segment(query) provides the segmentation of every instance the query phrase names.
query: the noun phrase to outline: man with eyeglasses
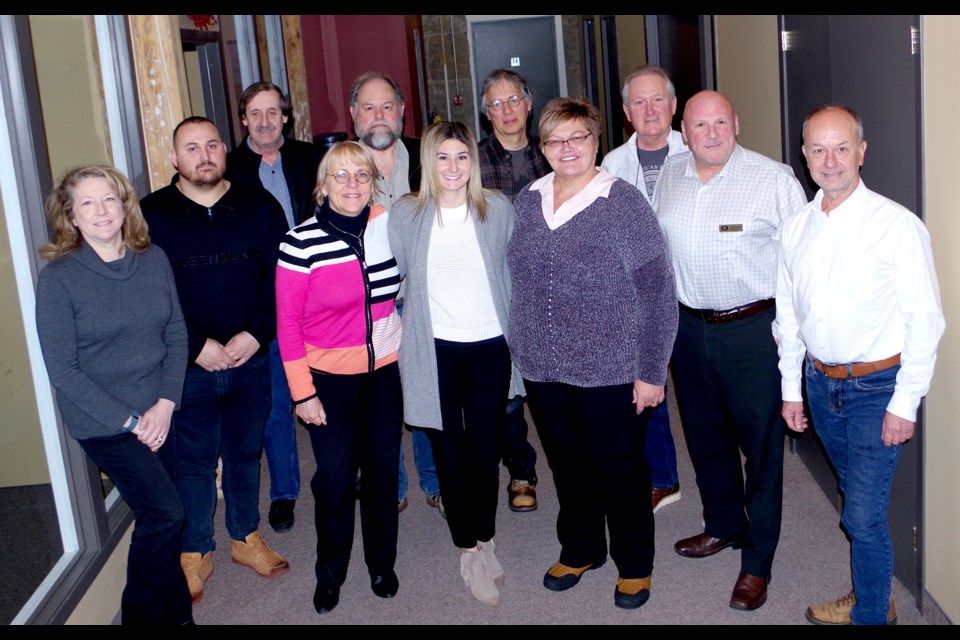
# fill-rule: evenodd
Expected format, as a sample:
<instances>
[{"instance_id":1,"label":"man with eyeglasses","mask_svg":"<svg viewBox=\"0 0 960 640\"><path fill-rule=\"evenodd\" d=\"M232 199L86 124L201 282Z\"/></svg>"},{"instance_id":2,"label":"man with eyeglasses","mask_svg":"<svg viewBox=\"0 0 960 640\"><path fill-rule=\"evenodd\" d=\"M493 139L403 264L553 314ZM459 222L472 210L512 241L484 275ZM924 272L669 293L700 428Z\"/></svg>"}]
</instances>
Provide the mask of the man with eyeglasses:
<instances>
[{"instance_id":1,"label":"man with eyeglasses","mask_svg":"<svg viewBox=\"0 0 960 640\"><path fill-rule=\"evenodd\" d=\"M532 98L527 81L517 72L507 69L496 69L487 76L482 85L480 110L492 124L493 134L484 138L478 145L482 185L486 188L500 190L512 201L523 187L550 172L551 168L539 148L539 138L527 132L527 122L532 109ZM500 439L502 460L511 475L508 487L509 508L516 512L534 511L537 507L536 483L536 452L527 440L528 429L523 410L524 397L518 396L508 400L507 417Z\"/></svg>"},{"instance_id":2,"label":"man with eyeglasses","mask_svg":"<svg viewBox=\"0 0 960 640\"><path fill-rule=\"evenodd\" d=\"M772 563L780 535L785 424L780 415L781 395L777 348L773 337L780 229L789 216L806 204L806 197L791 168L738 145L739 121L730 100L716 91L700 91L685 104L681 131L690 150L666 160L652 201L667 242L676 279L680 313L671 364L679 410L704 509L704 531L675 543L676 553L689 558L706 558L727 547L742 548L740 570L729 603L732 608L751 611L765 604Z\"/></svg>"},{"instance_id":3,"label":"man with eyeglasses","mask_svg":"<svg viewBox=\"0 0 960 640\"><path fill-rule=\"evenodd\" d=\"M661 169L667 158L688 150L681 133L671 128L672 120L677 108L677 102L674 85L665 69L657 65L643 65L626 77L622 88L623 110L634 131L626 143L608 153L601 163L611 174L637 187L648 202L652 202ZM650 471L652 488L652 506L654 513L681 498L675 447L670 428L667 400L652 409L645 438L645 454Z\"/></svg>"},{"instance_id":4,"label":"man with eyeglasses","mask_svg":"<svg viewBox=\"0 0 960 640\"><path fill-rule=\"evenodd\" d=\"M313 210L313 194L320 154L314 145L284 136L283 127L290 114L290 102L279 87L268 81L261 81L248 86L239 99L239 115L249 134L227 156L226 178L231 181L263 187L273 195L283 209L288 228L292 228L310 216ZM299 465L291 399L276 338L269 345L271 381L271 412L265 428L263 447L269 470L271 503L268 520L272 528L279 533L289 531L294 525L294 510L300 489Z\"/></svg>"}]
</instances>

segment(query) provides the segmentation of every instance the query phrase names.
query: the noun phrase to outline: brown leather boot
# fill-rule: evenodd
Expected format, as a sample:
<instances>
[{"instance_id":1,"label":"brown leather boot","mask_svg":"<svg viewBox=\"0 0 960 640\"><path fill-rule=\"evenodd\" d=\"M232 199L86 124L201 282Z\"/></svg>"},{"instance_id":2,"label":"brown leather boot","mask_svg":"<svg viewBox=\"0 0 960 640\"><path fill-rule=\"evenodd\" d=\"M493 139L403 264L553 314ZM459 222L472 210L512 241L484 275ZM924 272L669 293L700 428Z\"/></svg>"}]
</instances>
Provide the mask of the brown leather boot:
<instances>
[{"instance_id":1,"label":"brown leather boot","mask_svg":"<svg viewBox=\"0 0 960 640\"><path fill-rule=\"evenodd\" d=\"M254 531L247 536L244 541L231 540L231 556L234 563L252 568L255 572L264 577L274 577L286 573L289 569L289 564L282 556L271 549L263 539L259 531Z\"/></svg>"},{"instance_id":2,"label":"brown leather boot","mask_svg":"<svg viewBox=\"0 0 960 640\"><path fill-rule=\"evenodd\" d=\"M213 573L212 551L209 551L202 555L198 552L190 552L182 553L180 560L182 569L185 575L193 604L199 602L202 597L205 583Z\"/></svg>"}]
</instances>

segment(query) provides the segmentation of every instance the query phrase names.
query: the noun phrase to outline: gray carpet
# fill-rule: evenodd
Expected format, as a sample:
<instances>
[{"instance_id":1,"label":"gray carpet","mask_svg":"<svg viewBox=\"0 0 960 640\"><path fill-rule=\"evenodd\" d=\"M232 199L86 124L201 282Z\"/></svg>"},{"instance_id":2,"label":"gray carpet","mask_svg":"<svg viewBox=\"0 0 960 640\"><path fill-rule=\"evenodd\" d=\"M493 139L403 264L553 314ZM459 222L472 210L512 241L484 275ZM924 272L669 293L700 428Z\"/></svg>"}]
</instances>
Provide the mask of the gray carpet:
<instances>
[{"instance_id":1,"label":"gray carpet","mask_svg":"<svg viewBox=\"0 0 960 640\"><path fill-rule=\"evenodd\" d=\"M385 601L372 594L363 560L359 526L347 581L342 587L340 604L333 612L320 616L313 609L315 541L309 480L315 467L305 430L298 428L303 488L296 510L297 524L291 532L276 535L265 521L269 505L266 462L262 471L261 511L264 516L261 530L270 544L290 561L289 573L269 580L230 562L228 537L223 526L223 502L217 505L215 571L193 613L198 624L640 624L805 625L804 610L811 601L840 597L850 589L848 542L838 526L839 516L795 455L786 453L783 526L767 603L753 613L733 610L727 604L739 570L739 551L728 549L704 560L679 557L672 548L675 540L701 532L701 504L672 396L671 417L678 454L683 499L656 514L657 548L650 601L638 610L627 611L615 608L612 600L618 573L612 563L586 574L575 588L558 594L542 588L542 575L559 556L554 527L558 508L550 470L545 461L534 429L529 438L538 452L539 510L528 513L513 513L506 507L506 471L501 469L502 494L497 519L496 549L507 575L499 606L488 607L474 600L459 574L459 550L453 546L445 521L426 504L417 484L409 433L404 433L405 460L410 477L409 508L400 515L397 573L401 584L397 597ZM915 602L896 580L893 592L901 624L925 624Z\"/></svg>"}]
</instances>

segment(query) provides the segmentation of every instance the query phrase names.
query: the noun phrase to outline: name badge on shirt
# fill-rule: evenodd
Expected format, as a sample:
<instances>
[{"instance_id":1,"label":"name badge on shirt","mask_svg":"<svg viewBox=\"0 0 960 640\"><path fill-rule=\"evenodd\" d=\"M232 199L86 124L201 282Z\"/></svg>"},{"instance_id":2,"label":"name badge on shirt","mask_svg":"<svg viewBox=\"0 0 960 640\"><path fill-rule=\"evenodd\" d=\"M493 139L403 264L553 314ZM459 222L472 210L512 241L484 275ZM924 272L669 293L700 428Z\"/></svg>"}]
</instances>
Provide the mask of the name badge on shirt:
<instances>
[{"instance_id":1,"label":"name badge on shirt","mask_svg":"<svg viewBox=\"0 0 960 640\"><path fill-rule=\"evenodd\" d=\"M721 233L730 232L743 232L743 224L722 224L718 226Z\"/></svg>"}]
</instances>

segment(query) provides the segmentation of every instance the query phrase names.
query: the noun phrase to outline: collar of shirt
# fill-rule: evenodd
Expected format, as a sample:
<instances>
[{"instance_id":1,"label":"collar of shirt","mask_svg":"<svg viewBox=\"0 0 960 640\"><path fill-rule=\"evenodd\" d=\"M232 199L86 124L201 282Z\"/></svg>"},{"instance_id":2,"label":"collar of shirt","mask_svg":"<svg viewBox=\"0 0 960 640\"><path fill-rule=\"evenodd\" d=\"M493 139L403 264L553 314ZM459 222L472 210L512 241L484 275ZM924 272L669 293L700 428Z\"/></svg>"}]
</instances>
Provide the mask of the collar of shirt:
<instances>
[{"instance_id":1,"label":"collar of shirt","mask_svg":"<svg viewBox=\"0 0 960 640\"><path fill-rule=\"evenodd\" d=\"M391 204L401 197L410 192L409 175L409 154L401 139L398 139L395 145L396 160L391 177L389 181L381 174L377 180L381 193L374 201L378 204L383 205L389 209Z\"/></svg>"},{"instance_id":2,"label":"collar of shirt","mask_svg":"<svg viewBox=\"0 0 960 640\"><path fill-rule=\"evenodd\" d=\"M583 189L561 205L554 212L554 181L555 173L553 172L531 183L530 189L540 191L542 201L542 211L546 224L551 230L555 230L570 220L578 213L590 206L596 200L601 197L608 198L611 187L616 180L605 168L597 167L598 173Z\"/></svg>"}]
</instances>

